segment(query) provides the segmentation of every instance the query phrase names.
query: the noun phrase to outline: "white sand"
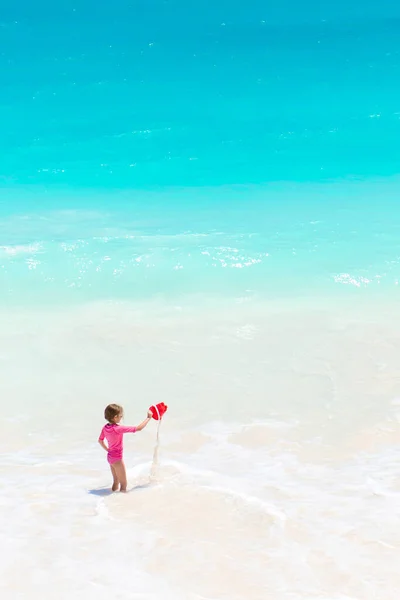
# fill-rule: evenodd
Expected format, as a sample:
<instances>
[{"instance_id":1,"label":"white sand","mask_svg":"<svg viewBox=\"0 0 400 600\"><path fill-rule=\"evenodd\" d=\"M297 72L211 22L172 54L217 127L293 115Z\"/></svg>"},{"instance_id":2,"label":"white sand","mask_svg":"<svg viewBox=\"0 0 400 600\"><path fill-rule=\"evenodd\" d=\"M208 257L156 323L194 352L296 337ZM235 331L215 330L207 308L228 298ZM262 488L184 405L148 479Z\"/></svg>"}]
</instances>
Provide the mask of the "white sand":
<instances>
[{"instance_id":1,"label":"white sand","mask_svg":"<svg viewBox=\"0 0 400 600\"><path fill-rule=\"evenodd\" d=\"M398 475L400 430L400 330L397 326L396 306L318 305L259 305L243 303L211 311L184 307L160 310L153 306L101 304L44 313L5 312L0 315L1 405L3 415L1 435L1 542L0 593L1 600L42 600L127 598L192 600L398 600L400 592L399 550L400 480ZM139 423L151 403L164 400L170 407L161 429L160 463L155 483L148 480L156 433L155 422L140 434L126 438L125 455L133 493L105 495L110 479L104 454L96 442L105 404L112 401L124 404L127 424Z\"/></svg>"}]
</instances>

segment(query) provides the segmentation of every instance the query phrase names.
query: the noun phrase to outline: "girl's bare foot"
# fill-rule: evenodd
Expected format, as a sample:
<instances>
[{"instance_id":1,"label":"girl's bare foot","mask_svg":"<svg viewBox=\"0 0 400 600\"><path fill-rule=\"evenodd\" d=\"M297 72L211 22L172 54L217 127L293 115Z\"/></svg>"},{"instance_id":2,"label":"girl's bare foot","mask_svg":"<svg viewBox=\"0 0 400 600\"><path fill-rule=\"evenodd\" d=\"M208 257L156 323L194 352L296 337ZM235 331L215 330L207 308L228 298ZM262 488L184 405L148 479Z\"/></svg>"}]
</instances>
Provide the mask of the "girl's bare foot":
<instances>
[{"instance_id":1,"label":"girl's bare foot","mask_svg":"<svg viewBox=\"0 0 400 600\"><path fill-rule=\"evenodd\" d=\"M112 491L114 492L118 491L119 487L119 483L113 483L112 487Z\"/></svg>"}]
</instances>

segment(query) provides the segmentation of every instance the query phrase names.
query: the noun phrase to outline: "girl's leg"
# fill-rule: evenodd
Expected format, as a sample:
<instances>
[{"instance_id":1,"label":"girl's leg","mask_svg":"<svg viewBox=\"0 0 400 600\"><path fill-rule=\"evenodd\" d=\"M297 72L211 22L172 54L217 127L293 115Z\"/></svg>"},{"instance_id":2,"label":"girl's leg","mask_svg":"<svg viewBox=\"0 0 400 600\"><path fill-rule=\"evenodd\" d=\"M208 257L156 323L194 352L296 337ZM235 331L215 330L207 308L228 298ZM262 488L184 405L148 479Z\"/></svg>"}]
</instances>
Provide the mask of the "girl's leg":
<instances>
[{"instance_id":1,"label":"girl's leg","mask_svg":"<svg viewBox=\"0 0 400 600\"><path fill-rule=\"evenodd\" d=\"M112 465L116 474L117 479L120 485L120 491L122 492L126 492L127 486L127 479L125 466L123 460L116 462Z\"/></svg>"},{"instance_id":2,"label":"girl's leg","mask_svg":"<svg viewBox=\"0 0 400 600\"><path fill-rule=\"evenodd\" d=\"M117 474L115 470L114 465L110 465L111 470L113 478L112 491L118 491L120 484Z\"/></svg>"}]
</instances>

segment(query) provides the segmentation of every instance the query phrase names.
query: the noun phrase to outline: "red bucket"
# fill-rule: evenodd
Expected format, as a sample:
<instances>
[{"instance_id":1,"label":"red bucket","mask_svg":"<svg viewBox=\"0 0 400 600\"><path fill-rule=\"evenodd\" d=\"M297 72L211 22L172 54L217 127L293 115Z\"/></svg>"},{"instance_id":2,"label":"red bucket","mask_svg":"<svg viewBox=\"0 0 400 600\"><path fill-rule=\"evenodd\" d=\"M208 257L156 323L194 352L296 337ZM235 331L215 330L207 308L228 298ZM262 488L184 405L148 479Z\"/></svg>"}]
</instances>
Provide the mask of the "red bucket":
<instances>
[{"instance_id":1,"label":"red bucket","mask_svg":"<svg viewBox=\"0 0 400 600\"><path fill-rule=\"evenodd\" d=\"M150 410L152 414L154 419L157 420L161 419L167 410L168 407L163 402L156 405L151 406L149 409Z\"/></svg>"}]
</instances>

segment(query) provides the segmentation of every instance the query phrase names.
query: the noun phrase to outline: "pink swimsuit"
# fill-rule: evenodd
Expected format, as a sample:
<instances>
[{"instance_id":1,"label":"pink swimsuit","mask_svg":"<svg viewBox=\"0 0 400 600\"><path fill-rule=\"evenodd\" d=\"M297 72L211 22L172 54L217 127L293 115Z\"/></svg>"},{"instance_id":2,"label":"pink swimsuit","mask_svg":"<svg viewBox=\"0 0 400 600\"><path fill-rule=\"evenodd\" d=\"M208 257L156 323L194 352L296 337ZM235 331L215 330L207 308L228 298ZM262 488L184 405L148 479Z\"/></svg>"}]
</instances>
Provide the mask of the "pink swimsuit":
<instances>
[{"instance_id":1,"label":"pink swimsuit","mask_svg":"<svg viewBox=\"0 0 400 600\"><path fill-rule=\"evenodd\" d=\"M136 433L136 427L132 426L127 426L107 423L102 429L99 438L102 442L105 438L108 443L108 450L107 459L110 465L123 459L123 433Z\"/></svg>"}]
</instances>

